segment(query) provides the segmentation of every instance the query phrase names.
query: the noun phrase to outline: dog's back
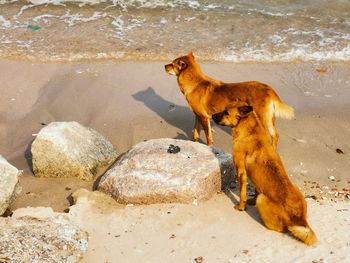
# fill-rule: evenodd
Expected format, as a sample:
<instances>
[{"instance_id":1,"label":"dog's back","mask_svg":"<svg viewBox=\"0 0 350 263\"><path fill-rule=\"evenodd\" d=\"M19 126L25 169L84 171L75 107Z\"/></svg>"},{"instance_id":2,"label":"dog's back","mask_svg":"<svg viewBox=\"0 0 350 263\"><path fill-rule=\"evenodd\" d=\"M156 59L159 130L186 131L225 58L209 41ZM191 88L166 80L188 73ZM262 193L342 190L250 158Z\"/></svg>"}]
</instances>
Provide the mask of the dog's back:
<instances>
[{"instance_id":1,"label":"dog's back","mask_svg":"<svg viewBox=\"0 0 350 263\"><path fill-rule=\"evenodd\" d=\"M245 155L245 165L247 174L255 186L259 195L256 202L256 205L265 224L269 228L281 232L288 230L295 236L310 246L315 243L317 239L313 231L309 226L306 219L307 215L307 205L303 195L297 186L291 182L285 170L279 155L269 142L267 135L255 112L251 112L247 117L240 120L234 130L233 154Z\"/></svg>"},{"instance_id":2,"label":"dog's back","mask_svg":"<svg viewBox=\"0 0 350 263\"><path fill-rule=\"evenodd\" d=\"M196 114L196 121L193 134L193 140L198 140L200 129L199 121L206 132L207 141L209 145L213 142L211 133L210 120L213 115L222 112L231 103L237 101L243 101L253 106L270 137L272 144L276 149L279 135L275 126L275 118L278 117L290 119L294 116L294 109L283 102L282 101L272 87L260 82L254 81L235 83L227 83L217 80L205 75L196 61L192 52L187 55L177 58L169 64L165 65L166 72L172 75L176 75L181 92L185 95L187 101L191 109Z\"/></svg>"}]
</instances>

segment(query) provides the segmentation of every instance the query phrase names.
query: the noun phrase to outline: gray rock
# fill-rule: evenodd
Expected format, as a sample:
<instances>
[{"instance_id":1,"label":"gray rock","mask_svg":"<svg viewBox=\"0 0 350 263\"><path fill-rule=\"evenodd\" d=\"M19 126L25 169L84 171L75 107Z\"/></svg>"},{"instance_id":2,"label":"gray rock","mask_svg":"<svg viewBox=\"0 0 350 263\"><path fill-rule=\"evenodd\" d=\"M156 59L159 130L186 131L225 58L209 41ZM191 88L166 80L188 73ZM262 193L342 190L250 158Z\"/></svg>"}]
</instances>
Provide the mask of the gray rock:
<instances>
[{"instance_id":1,"label":"gray rock","mask_svg":"<svg viewBox=\"0 0 350 263\"><path fill-rule=\"evenodd\" d=\"M21 188L19 184L19 177L21 173L19 170L10 164L0 155L0 215L2 215L20 192Z\"/></svg>"},{"instance_id":2,"label":"gray rock","mask_svg":"<svg viewBox=\"0 0 350 263\"><path fill-rule=\"evenodd\" d=\"M98 190L110 195L120 203L147 204L156 203L173 202L188 203L208 199L221 190L223 184L227 183L230 179L233 180L234 172L231 155L224 152L224 151L209 147L203 144L188 141L172 139L156 139L140 143L136 145L118 159L111 169L102 176L98 186Z\"/></svg>"},{"instance_id":3,"label":"gray rock","mask_svg":"<svg viewBox=\"0 0 350 263\"><path fill-rule=\"evenodd\" d=\"M68 262L78 262L86 251L88 246L88 234L73 224L65 214L56 214L49 208L31 208L27 209L22 209L22 215L12 215L14 217L0 218L0 262L44 262L48 263L55 262L59 263Z\"/></svg>"},{"instance_id":4,"label":"gray rock","mask_svg":"<svg viewBox=\"0 0 350 263\"><path fill-rule=\"evenodd\" d=\"M76 122L52 122L41 130L32 144L31 149L32 155L33 169L35 176L42 177L77 177L84 180L91 180L97 173L98 169L111 163L116 159L117 154L111 143L99 133L92 129L83 126Z\"/></svg>"}]
</instances>

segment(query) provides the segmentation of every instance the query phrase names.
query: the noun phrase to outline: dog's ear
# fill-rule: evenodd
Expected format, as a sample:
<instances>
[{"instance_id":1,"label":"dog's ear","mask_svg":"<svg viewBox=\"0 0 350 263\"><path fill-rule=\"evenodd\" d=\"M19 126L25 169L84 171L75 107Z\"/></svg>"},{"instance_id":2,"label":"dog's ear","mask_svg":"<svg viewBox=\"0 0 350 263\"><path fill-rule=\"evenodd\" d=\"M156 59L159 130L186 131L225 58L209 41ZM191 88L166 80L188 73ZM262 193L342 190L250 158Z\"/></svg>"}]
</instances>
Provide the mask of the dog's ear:
<instances>
[{"instance_id":1,"label":"dog's ear","mask_svg":"<svg viewBox=\"0 0 350 263\"><path fill-rule=\"evenodd\" d=\"M181 60L179 62L179 68L181 71L185 69L186 67L187 69L187 63Z\"/></svg>"},{"instance_id":2,"label":"dog's ear","mask_svg":"<svg viewBox=\"0 0 350 263\"><path fill-rule=\"evenodd\" d=\"M194 60L195 59L192 51L190 51L188 55L188 57Z\"/></svg>"},{"instance_id":3,"label":"dog's ear","mask_svg":"<svg viewBox=\"0 0 350 263\"><path fill-rule=\"evenodd\" d=\"M251 106L242 106L238 108L239 116L242 117L247 117L249 113L253 111L253 107Z\"/></svg>"}]
</instances>

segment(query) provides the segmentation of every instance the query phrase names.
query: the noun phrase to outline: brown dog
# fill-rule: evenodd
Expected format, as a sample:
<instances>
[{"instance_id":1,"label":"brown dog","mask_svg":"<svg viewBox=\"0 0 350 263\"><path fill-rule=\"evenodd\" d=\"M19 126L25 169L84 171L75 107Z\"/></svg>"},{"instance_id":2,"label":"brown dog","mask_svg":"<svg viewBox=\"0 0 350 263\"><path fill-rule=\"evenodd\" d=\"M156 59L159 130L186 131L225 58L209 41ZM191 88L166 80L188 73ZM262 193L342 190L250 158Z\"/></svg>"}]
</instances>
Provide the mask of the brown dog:
<instances>
[{"instance_id":1,"label":"brown dog","mask_svg":"<svg viewBox=\"0 0 350 263\"><path fill-rule=\"evenodd\" d=\"M221 125L229 126L234 128L232 132L234 162L236 167L240 188L240 203L234 207L238 210L245 210L247 201L246 192L247 174L255 186L258 196L256 202L256 206L267 228L280 232L288 230L295 236L308 245L314 244L317 240L313 231L309 226L306 219L307 213L307 206L302 193L290 180L285 170L279 155L271 145L265 130L258 117L251 106L240 102L229 105L224 112L213 115L214 121Z\"/></svg>"},{"instance_id":2,"label":"brown dog","mask_svg":"<svg viewBox=\"0 0 350 263\"><path fill-rule=\"evenodd\" d=\"M178 83L181 91L185 96L190 108L194 112L196 119L193 134L193 140L197 142L200 132L200 124L204 128L208 145L212 145L213 141L210 122L212 115L223 111L230 102L237 101L243 101L253 106L261 121L265 128L271 136L272 145L276 148L278 140L278 134L275 125L275 117L280 117L289 119L294 116L294 112L293 108L283 103L274 90L268 85L258 82L226 83L216 80L204 75L191 52L187 56L179 57L169 64L164 66L167 73L177 76Z\"/></svg>"}]
</instances>

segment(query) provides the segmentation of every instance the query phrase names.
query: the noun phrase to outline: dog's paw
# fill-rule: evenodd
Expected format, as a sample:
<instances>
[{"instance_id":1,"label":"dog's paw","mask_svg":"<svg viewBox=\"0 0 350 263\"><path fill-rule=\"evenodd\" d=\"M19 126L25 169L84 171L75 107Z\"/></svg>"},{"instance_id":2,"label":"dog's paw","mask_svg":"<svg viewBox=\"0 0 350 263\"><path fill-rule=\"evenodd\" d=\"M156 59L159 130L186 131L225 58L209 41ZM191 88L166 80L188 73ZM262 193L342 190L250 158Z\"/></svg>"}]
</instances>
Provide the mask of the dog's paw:
<instances>
[{"instance_id":1,"label":"dog's paw","mask_svg":"<svg viewBox=\"0 0 350 263\"><path fill-rule=\"evenodd\" d=\"M234 208L239 211L243 211L246 210L246 206L242 205L244 206L237 204L239 205L235 205Z\"/></svg>"}]
</instances>

